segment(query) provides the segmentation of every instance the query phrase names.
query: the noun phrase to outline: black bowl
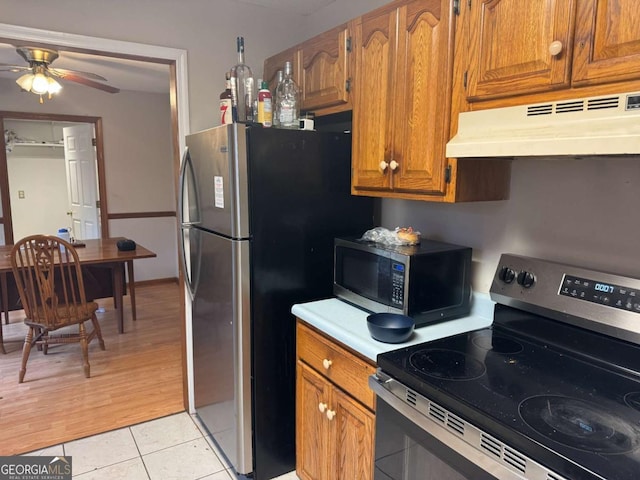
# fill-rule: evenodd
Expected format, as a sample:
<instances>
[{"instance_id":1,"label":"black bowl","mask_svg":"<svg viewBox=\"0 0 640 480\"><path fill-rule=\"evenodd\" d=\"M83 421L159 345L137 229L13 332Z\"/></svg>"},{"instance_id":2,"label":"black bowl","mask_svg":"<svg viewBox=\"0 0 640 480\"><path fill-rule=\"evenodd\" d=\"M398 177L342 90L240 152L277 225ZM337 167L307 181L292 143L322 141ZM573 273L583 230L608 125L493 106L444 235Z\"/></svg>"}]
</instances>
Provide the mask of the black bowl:
<instances>
[{"instance_id":1,"label":"black bowl","mask_svg":"<svg viewBox=\"0 0 640 480\"><path fill-rule=\"evenodd\" d=\"M371 336L378 341L386 343L401 343L409 339L413 332L415 325L414 320L410 317L401 314L389 313L376 313L367 316L367 325Z\"/></svg>"}]
</instances>

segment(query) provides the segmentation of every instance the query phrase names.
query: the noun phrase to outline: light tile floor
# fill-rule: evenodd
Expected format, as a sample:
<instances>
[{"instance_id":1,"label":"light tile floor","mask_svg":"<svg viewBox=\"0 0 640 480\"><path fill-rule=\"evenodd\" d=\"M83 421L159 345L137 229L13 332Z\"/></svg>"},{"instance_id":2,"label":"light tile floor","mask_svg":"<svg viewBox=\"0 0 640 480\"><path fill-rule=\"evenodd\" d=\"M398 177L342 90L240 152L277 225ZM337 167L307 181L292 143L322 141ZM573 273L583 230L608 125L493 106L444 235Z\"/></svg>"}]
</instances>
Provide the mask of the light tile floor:
<instances>
[{"instance_id":1,"label":"light tile floor","mask_svg":"<svg viewBox=\"0 0 640 480\"><path fill-rule=\"evenodd\" d=\"M144 423L65 443L27 454L28 455L59 455L72 457L73 478L84 480L229 480L237 479L233 471L196 417L183 412ZM277 478L279 480L299 480L294 471Z\"/></svg>"}]
</instances>

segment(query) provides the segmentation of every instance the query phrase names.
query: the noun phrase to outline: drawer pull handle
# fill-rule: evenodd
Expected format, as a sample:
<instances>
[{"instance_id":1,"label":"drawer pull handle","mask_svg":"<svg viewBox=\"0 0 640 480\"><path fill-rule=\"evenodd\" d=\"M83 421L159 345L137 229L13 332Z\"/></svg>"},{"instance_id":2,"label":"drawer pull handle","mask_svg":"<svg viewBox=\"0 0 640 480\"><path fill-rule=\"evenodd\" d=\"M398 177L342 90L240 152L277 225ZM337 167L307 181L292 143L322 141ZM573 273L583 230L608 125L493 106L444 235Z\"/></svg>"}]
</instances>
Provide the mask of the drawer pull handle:
<instances>
[{"instance_id":1,"label":"drawer pull handle","mask_svg":"<svg viewBox=\"0 0 640 480\"><path fill-rule=\"evenodd\" d=\"M336 413L336 412L331 410L327 410L326 414L329 421L330 419L330 421L335 417Z\"/></svg>"},{"instance_id":2,"label":"drawer pull handle","mask_svg":"<svg viewBox=\"0 0 640 480\"><path fill-rule=\"evenodd\" d=\"M325 403L320 402L318 406L320 412L323 413L324 413L327 408L327 404Z\"/></svg>"},{"instance_id":3,"label":"drawer pull handle","mask_svg":"<svg viewBox=\"0 0 640 480\"><path fill-rule=\"evenodd\" d=\"M331 366L332 365L332 361L325 358L322 362L324 368L328 370Z\"/></svg>"}]
</instances>

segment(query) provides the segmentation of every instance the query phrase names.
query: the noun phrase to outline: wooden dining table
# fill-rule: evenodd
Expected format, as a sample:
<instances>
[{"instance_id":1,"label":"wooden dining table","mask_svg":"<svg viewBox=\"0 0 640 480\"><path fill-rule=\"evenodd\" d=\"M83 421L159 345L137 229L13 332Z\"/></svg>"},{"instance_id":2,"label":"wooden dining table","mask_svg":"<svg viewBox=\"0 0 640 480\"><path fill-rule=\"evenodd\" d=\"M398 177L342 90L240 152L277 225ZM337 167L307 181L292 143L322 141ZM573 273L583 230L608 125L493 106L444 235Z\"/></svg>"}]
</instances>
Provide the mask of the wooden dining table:
<instances>
[{"instance_id":1,"label":"wooden dining table","mask_svg":"<svg viewBox=\"0 0 640 480\"><path fill-rule=\"evenodd\" d=\"M124 333L124 316L123 299L125 291L124 274L126 265L127 270L132 313L132 319L136 319L134 276L133 260L157 257L155 253L138 244L134 250L122 251L117 248L117 243L122 237L114 238L90 239L81 242L85 246L77 246L76 250L82 267L104 267L110 269L110 275L119 333ZM4 315L5 322L8 318L8 313L11 308L9 304L9 275L13 276L10 256L13 245L2 245L0 249L0 292L1 310ZM0 324L0 351L4 352L2 345L2 333Z\"/></svg>"}]
</instances>

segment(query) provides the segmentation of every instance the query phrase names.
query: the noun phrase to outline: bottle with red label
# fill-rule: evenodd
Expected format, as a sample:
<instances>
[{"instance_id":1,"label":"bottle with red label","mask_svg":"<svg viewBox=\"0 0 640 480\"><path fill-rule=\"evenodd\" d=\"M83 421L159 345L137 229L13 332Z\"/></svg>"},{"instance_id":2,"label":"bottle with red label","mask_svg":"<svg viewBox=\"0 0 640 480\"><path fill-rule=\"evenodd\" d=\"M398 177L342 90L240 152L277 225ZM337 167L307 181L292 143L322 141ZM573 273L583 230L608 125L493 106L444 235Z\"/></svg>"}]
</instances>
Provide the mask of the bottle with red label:
<instances>
[{"instance_id":1,"label":"bottle with red label","mask_svg":"<svg viewBox=\"0 0 640 480\"><path fill-rule=\"evenodd\" d=\"M233 123L233 116L231 84L230 75L227 71L226 78L226 86L224 91L220 95L220 119L222 125L227 124Z\"/></svg>"}]
</instances>

